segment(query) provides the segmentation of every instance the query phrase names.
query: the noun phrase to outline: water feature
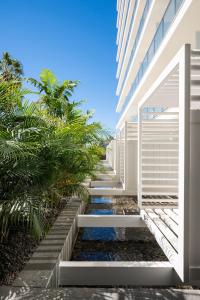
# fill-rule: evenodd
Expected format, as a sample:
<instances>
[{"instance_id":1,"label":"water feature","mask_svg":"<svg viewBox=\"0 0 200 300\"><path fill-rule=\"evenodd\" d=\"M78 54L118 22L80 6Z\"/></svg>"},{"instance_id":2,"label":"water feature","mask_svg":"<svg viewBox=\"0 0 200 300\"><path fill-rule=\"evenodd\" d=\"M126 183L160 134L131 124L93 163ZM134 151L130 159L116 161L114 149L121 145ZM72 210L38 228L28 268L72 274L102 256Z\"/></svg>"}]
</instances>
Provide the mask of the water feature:
<instances>
[{"instance_id":1,"label":"water feature","mask_svg":"<svg viewBox=\"0 0 200 300\"><path fill-rule=\"evenodd\" d=\"M165 255L157 244L152 234L145 228L133 228L95 227L90 227L88 228L80 228L78 236L73 251L71 260L82 261L131 261L138 260L136 261L149 260L166 260ZM87 206L84 214L98 215L102 215L125 214L127 208L134 214L138 214L137 206L133 199L131 198L122 199L114 197L97 197L93 196Z\"/></svg>"},{"instance_id":2,"label":"water feature","mask_svg":"<svg viewBox=\"0 0 200 300\"><path fill-rule=\"evenodd\" d=\"M106 197L99 197L94 196L90 198L92 199L91 200L90 203L93 204L112 204L113 200L112 198Z\"/></svg>"},{"instance_id":3,"label":"water feature","mask_svg":"<svg viewBox=\"0 0 200 300\"><path fill-rule=\"evenodd\" d=\"M104 197L91 197L91 199L90 203L87 208L86 212L87 214L96 215L112 215L116 212L115 211L112 207L113 200L112 198ZM82 240L89 241L112 241L116 240L116 229L114 228L110 228L103 227L99 228L85 228L83 229Z\"/></svg>"}]
</instances>

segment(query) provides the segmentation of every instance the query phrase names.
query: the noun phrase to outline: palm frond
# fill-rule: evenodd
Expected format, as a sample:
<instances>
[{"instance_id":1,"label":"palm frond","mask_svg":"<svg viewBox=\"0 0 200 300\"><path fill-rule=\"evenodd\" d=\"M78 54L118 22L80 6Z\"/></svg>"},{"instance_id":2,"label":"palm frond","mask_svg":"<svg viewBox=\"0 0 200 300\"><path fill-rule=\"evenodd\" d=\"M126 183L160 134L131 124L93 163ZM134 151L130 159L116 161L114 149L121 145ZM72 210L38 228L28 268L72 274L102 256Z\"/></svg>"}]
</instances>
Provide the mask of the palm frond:
<instances>
[{"instance_id":1,"label":"palm frond","mask_svg":"<svg viewBox=\"0 0 200 300\"><path fill-rule=\"evenodd\" d=\"M42 71L39 81L29 77L28 82L36 87L39 101L32 103L26 97L33 92L22 87L21 80L4 78L2 74L7 75L15 70L16 77L21 65L6 54L6 60L0 61L0 200L0 231L5 238L12 226L23 227L30 231L39 238L49 225L48 214L55 205L59 205L60 199L74 196L84 200L88 199L88 192L83 183L85 179L93 174L103 153L102 145L105 135L100 124L89 121L92 111L83 112L80 107L83 102L69 101L78 82L67 80L59 82L53 73L47 69Z\"/></svg>"}]
</instances>

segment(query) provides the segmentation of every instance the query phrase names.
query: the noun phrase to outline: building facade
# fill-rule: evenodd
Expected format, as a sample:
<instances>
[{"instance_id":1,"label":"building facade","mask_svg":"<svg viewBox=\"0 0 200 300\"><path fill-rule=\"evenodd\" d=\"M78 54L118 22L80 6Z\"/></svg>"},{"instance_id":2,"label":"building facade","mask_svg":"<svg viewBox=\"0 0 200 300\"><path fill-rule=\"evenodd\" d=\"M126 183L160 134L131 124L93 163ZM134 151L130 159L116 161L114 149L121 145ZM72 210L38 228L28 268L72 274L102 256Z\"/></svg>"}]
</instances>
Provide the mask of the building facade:
<instances>
[{"instance_id":1,"label":"building facade","mask_svg":"<svg viewBox=\"0 0 200 300\"><path fill-rule=\"evenodd\" d=\"M117 76L118 83L116 93L118 97L118 101L116 110L120 115L117 127L118 130L125 121L131 121L135 120L138 113L137 108L141 99L150 88L156 79L184 44L191 44L192 49L196 49L200 48L200 22L199 15L200 5L199 1L187 0L118 0L117 5L118 16L117 21L117 63L118 61Z\"/></svg>"},{"instance_id":2,"label":"building facade","mask_svg":"<svg viewBox=\"0 0 200 300\"><path fill-rule=\"evenodd\" d=\"M117 0L117 73L117 90L118 102L116 108L119 118L116 128L116 137L108 147L109 161L122 184L125 194L136 195L141 214L179 276L183 282L200 280L200 241L196 234L200 228L199 216L200 208L198 197L200 190L200 165L199 161L200 145L200 23L199 13L200 9L200 0ZM175 211L177 215L178 221L172 218Z\"/></svg>"}]
</instances>

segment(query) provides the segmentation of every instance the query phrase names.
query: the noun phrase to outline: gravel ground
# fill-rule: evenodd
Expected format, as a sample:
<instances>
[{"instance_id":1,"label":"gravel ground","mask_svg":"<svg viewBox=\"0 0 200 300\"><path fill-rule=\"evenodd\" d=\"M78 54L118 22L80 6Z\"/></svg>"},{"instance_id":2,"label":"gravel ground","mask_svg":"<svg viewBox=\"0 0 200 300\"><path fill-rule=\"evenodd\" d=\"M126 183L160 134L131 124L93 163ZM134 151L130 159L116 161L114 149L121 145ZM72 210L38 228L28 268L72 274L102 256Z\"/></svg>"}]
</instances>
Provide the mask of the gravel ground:
<instances>
[{"instance_id":1,"label":"gravel ground","mask_svg":"<svg viewBox=\"0 0 200 300\"><path fill-rule=\"evenodd\" d=\"M27 232L11 231L7 240L0 244L0 285L8 285L12 283L16 276L23 268L25 264L28 260L32 254L38 243L35 239L30 236Z\"/></svg>"},{"instance_id":2,"label":"gravel ground","mask_svg":"<svg viewBox=\"0 0 200 300\"><path fill-rule=\"evenodd\" d=\"M35 249L40 242L34 238L25 230L16 228L15 230L11 230L7 239L0 244L0 285L8 285L12 284L18 273L22 270L26 263L32 255ZM63 202L59 208L55 208L50 211L48 215L48 223L52 225L56 218L64 206Z\"/></svg>"},{"instance_id":3,"label":"gravel ground","mask_svg":"<svg viewBox=\"0 0 200 300\"><path fill-rule=\"evenodd\" d=\"M154 237L147 228L84 228L79 230L79 233L72 256L71 260L86 261L166 261L167 259L163 252L157 243ZM92 197L85 210L85 214L114 214L121 215L138 214L137 201L136 197L122 196L116 196L112 197Z\"/></svg>"},{"instance_id":4,"label":"gravel ground","mask_svg":"<svg viewBox=\"0 0 200 300\"><path fill-rule=\"evenodd\" d=\"M88 203L87 208L86 206L85 214L89 214L92 213L93 210L104 209L108 209L113 211L113 214L122 215L139 214L139 211L137 206L136 197L128 196L113 196L112 198L110 197L93 197L93 199L91 199L92 203ZM103 201L103 200L98 203L98 199L106 199L110 200L110 202L105 200L105 204ZM92 200L95 199L96 201Z\"/></svg>"},{"instance_id":5,"label":"gravel ground","mask_svg":"<svg viewBox=\"0 0 200 300\"><path fill-rule=\"evenodd\" d=\"M166 261L167 259L160 247L158 245L154 238L149 232L148 230L139 228L135 229L129 228L120 228L116 229L110 228L98 228L94 229L87 228L86 230L82 229L80 231L74 248L71 260L80 261ZM108 236L112 237L109 241ZM116 238L116 240L112 240L112 238Z\"/></svg>"}]
</instances>

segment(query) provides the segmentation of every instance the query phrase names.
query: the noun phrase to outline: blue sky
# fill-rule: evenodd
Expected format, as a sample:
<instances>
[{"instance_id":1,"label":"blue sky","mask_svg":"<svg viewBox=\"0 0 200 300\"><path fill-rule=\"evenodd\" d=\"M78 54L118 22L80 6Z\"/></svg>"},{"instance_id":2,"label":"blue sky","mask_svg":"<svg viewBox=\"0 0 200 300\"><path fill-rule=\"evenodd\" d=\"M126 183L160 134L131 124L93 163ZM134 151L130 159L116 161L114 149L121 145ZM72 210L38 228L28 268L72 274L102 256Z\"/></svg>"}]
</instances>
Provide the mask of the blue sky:
<instances>
[{"instance_id":1,"label":"blue sky","mask_svg":"<svg viewBox=\"0 0 200 300\"><path fill-rule=\"evenodd\" d=\"M48 68L52 70L60 80L67 79L76 80L80 80L80 84L75 94L76 100L87 99L84 109L95 109L95 119L100 121L109 128L114 129L118 117L115 112L115 108L117 99L115 95L116 85L116 0L11 0L1 1L0 36L0 52L7 51L14 57L19 59L23 64L26 77L31 76L37 78L42 68Z\"/></svg>"}]
</instances>

